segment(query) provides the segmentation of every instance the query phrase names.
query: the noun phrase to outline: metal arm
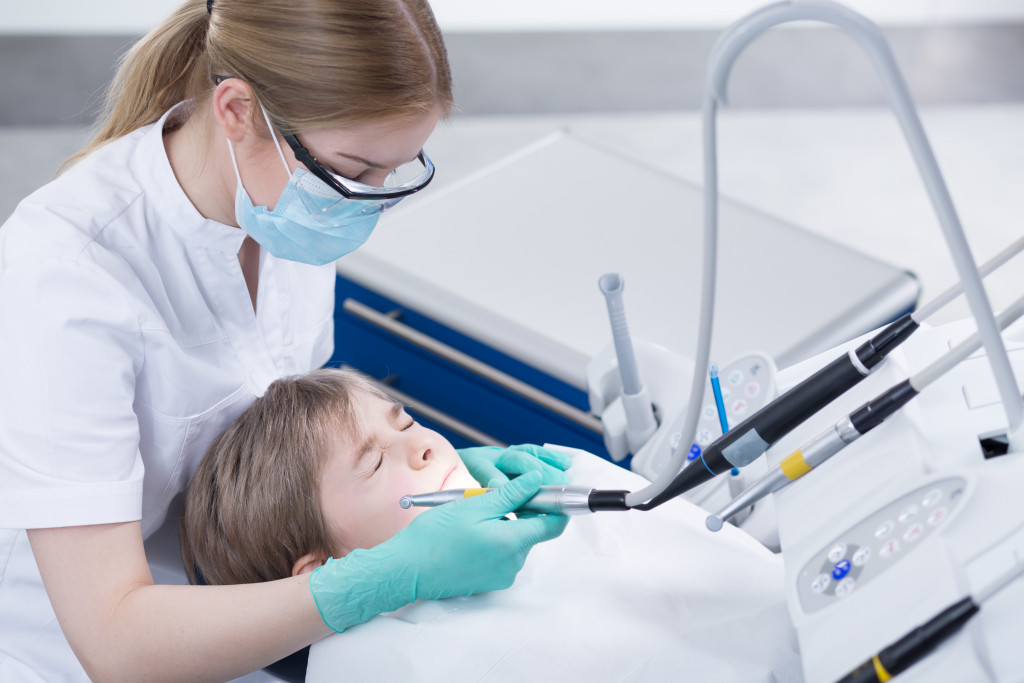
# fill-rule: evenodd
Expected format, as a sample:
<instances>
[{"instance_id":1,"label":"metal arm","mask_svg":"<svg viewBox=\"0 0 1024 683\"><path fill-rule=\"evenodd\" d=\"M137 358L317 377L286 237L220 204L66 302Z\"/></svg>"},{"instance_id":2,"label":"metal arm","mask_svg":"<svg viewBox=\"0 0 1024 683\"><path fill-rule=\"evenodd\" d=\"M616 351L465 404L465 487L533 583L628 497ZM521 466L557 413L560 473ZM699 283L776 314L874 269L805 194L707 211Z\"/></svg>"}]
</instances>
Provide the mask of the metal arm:
<instances>
[{"instance_id":1,"label":"metal arm","mask_svg":"<svg viewBox=\"0 0 1024 683\"><path fill-rule=\"evenodd\" d=\"M714 118L714 102L727 103L727 82L731 68L746 46L767 30L783 23L808 20L829 24L843 31L866 51L883 85L891 107L901 127L943 231L972 313L977 323L1007 416L1013 445L1023 445L1013 438L1020 429L1024 413L1024 405L996 324L994 314L981 283L981 278L962 229L961 224L912 100L888 44L877 26L862 16L836 3L825 0L792 0L765 7L729 27L715 44L709 59L707 94L713 106L704 110ZM705 141L714 147L714 129L705 118ZM714 194L711 200L717 204L717 184L706 183L706 192Z\"/></svg>"},{"instance_id":2,"label":"metal arm","mask_svg":"<svg viewBox=\"0 0 1024 683\"><path fill-rule=\"evenodd\" d=\"M877 26L864 17L841 5L827 0L789 0L767 6L746 16L727 28L716 42L709 57L703 109L705 208L701 311L693 380L680 446L693 443L703 389L703 380L708 370L717 255L718 198L716 113L719 104L727 104L727 82L733 64L746 47L764 32L781 24L797 21L815 21L832 25L847 34L867 52L883 85L891 107L902 129L943 231L995 377L1007 416L1010 447L1015 450L1024 447L1024 404L998 331L993 312L981 283L981 277L967 243L957 214L907 88L886 40ZM662 473L653 484L627 496L627 504L636 506L654 498L668 488L682 466L687 448L678 446Z\"/></svg>"}]
</instances>

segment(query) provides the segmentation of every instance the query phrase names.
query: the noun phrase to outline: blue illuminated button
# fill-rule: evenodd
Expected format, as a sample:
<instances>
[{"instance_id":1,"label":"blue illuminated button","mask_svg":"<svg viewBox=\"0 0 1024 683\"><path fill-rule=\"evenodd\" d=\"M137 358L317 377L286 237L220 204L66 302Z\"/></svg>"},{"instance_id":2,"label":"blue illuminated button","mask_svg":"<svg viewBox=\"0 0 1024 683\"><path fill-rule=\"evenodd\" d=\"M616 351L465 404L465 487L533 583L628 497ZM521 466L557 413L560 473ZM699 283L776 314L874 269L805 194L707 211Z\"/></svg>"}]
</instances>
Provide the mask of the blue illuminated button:
<instances>
[{"instance_id":1,"label":"blue illuminated button","mask_svg":"<svg viewBox=\"0 0 1024 683\"><path fill-rule=\"evenodd\" d=\"M702 451L700 446L696 444L693 444L688 454L687 459L691 461L696 459L696 458L700 457Z\"/></svg>"},{"instance_id":2,"label":"blue illuminated button","mask_svg":"<svg viewBox=\"0 0 1024 683\"><path fill-rule=\"evenodd\" d=\"M842 579L850 572L851 564L848 559L843 559L835 564L832 571L832 578L837 581Z\"/></svg>"}]
</instances>

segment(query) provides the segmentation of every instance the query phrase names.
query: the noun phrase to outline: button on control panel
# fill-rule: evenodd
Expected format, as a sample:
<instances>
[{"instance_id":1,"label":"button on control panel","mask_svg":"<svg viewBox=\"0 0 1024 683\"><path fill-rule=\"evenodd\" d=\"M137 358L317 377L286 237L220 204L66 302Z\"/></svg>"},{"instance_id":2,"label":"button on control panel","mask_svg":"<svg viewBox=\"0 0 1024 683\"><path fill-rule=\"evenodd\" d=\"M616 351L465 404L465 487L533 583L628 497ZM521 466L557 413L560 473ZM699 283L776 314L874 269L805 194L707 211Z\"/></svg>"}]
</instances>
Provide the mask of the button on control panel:
<instances>
[{"instance_id":1,"label":"button on control panel","mask_svg":"<svg viewBox=\"0 0 1024 683\"><path fill-rule=\"evenodd\" d=\"M773 367L767 357L757 354L751 354L737 359L719 371L720 382L727 421L731 428L748 418L772 399L775 394ZM707 381L693 446L687 460L695 460L704 449L720 437L722 433L717 407L710 385ZM672 452L683 438L679 431L686 416L685 411L677 417L669 441L670 448L663 449L653 457L649 463L635 470L651 479L657 476L669 461Z\"/></svg>"},{"instance_id":2,"label":"button on control panel","mask_svg":"<svg viewBox=\"0 0 1024 683\"><path fill-rule=\"evenodd\" d=\"M854 593L915 549L946 523L962 503L966 482L962 477L948 477L916 489L894 500L860 521L839 537L820 549L799 573L797 590L802 608L807 613L815 612Z\"/></svg>"}]
</instances>

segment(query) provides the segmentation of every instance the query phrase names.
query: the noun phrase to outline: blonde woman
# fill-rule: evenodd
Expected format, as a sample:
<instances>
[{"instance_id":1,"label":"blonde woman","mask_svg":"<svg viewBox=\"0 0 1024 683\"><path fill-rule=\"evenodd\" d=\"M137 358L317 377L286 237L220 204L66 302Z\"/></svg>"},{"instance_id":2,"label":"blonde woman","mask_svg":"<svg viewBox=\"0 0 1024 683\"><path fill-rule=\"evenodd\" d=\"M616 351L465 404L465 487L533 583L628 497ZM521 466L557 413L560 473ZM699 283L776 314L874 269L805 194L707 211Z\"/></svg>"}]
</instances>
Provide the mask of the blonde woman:
<instances>
[{"instance_id":1,"label":"blonde woman","mask_svg":"<svg viewBox=\"0 0 1024 683\"><path fill-rule=\"evenodd\" d=\"M372 562L330 564L317 572L260 584L227 587L154 585L142 542L167 519L207 446L277 378L318 368L332 355L334 261L365 242L381 212L429 183L434 168L422 147L438 121L452 108L451 81L442 38L425 0L188 0L127 54L114 80L102 129L56 180L26 198L0 230L0 680L224 680L257 670L329 634L405 602L509 586L531 545L561 533L565 521L556 517L492 524L532 495L545 477L557 479L560 471L529 453L470 450L460 454L478 479L494 483L507 472L539 471L506 484L502 495L461 507L459 514L424 514L413 532L383 544Z\"/></svg>"}]
</instances>

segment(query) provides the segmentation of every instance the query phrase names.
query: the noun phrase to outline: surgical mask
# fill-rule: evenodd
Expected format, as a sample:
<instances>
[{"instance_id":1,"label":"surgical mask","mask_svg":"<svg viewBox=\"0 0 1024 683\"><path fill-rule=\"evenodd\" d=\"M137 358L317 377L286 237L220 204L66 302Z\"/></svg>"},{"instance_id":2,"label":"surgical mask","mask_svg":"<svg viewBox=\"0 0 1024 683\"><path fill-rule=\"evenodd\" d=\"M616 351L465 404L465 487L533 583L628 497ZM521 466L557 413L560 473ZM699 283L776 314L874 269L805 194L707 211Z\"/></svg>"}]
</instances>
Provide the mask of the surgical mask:
<instances>
[{"instance_id":1,"label":"surgical mask","mask_svg":"<svg viewBox=\"0 0 1024 683\"><path fill-rule=\"evenodd\" d=\"M397 201L393 200L386 202L341 197L335 190L305 169L290 170L277 137L272 135L284 167L291 176L273 210L263 206L254 206L242 183L231 141L228 145L237 180L235 204L235 217L240 227L259 244L275 257L313 265L323 265L334 261L352 252L366 242L377 223L381 212ZM264 109L263 114L270 130L274 130Z\"/></svg>"}]
</instances>

